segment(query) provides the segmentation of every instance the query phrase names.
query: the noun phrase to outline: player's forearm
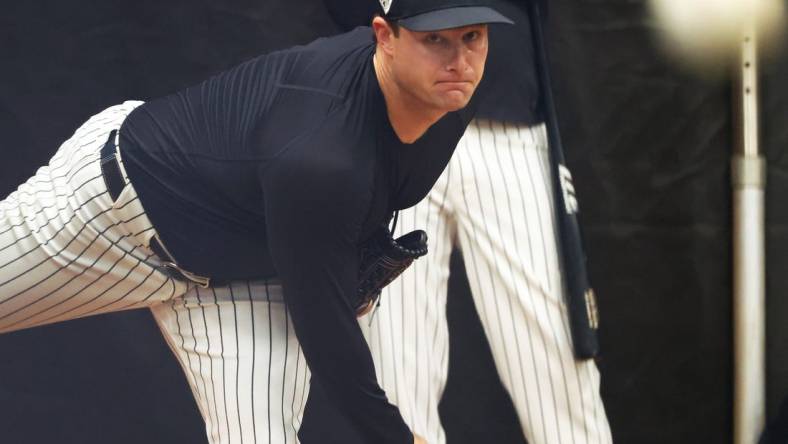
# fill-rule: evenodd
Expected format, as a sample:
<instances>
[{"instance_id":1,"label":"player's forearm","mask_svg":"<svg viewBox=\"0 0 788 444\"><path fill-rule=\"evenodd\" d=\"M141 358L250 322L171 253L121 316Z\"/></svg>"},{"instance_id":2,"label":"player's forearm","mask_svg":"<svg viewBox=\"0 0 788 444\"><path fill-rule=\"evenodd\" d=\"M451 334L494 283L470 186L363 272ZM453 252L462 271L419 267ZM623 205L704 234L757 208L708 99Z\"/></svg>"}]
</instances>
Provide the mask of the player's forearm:
<instances>
[{"instance_id":1,"label":"player's forearm","mask_svg":"<svg viewBox=\"0 0 788 444\"><path fill-rule=\"evenodd\" d=\"M333 402L352 423L364 438L364 442L388 444L413 443L413 437L396 407L390 404L376 380L374 367L369 350L359 328L352 308L343 300L343 296L324 290L311 297L302 292L292 291L287 297L288 305L296 332L313 376Z\"/></svg>"},{"instance_id":2,"label":"player's forearm","mask_svg":"<svg viewBox=\"0 0 788 444\"><path fill-rule=\"evenodd\" d=\"M285 300L297 336L313 376L321 385L334 403L364 437L364 442L386 444L413 444L413 439L397 408L389 403L377 382L372 358L357 321L355 309L349 301L357 292L359 277L358 220L368 213L352 192L333 176L318 168L307 172L312 181L307 186L292 183L290 176L266 175L264 183L267 193L266 207L269 250L283 287Z\"/></svg>"},{"instance_id":3,"label":"player's forearm","mask_svg":"<svg viewBox=\"0 0 788 444\"><path fill-rule=\"evenodd\" d=\"M315 366L309 365L314 377L324 389L328 396L345 415L364 438L364 442L392 444L409 443L413 442L412 434L402 418L398 408L389 403L383 391L379 387L374 377L374 368L370 365L362 365L357 367L354 363L346 362L345 366L320 363ZM365 363L366 359L362 358L357 360Z\"/></svg>"},{"instance_id":4,"label":"player's forearm","mask_svg":"<svg viewBox=\"0 0 788 444\"><path fill-rule=\"evenodd\" d=\"M318 379L329 397L351 423L365 443L400 444L411 444L414 440L413 435L405 423L396 407L388 403L384 395L372 395L363 387L357 387L354 394L344 383L337 384L335 380L327 384L323 379Z\"/></svg>"}]
</instances>

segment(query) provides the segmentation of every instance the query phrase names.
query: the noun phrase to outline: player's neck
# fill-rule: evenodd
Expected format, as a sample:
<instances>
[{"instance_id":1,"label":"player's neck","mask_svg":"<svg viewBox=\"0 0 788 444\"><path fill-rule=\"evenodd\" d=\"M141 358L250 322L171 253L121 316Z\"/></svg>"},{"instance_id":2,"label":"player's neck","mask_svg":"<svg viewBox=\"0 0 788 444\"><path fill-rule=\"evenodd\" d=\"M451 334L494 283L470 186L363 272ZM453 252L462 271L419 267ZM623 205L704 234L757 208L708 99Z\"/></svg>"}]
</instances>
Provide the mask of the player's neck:
<instances>
[{"instance_id":1,"label":"player's neck","mask_svg":"<svg viewBox=\"0 0 788 444\"><path fill-rule=\"evenodd\" d=\"M385 99L388 117L391 125L400 141L404 143L413 143L419 138L436 122L445 115L445 111L430 109L408 92L403 90L393 78L391 72L384 59L376 53L373 58L373 62L377 79Z\"/></svg>"}]
</instances>

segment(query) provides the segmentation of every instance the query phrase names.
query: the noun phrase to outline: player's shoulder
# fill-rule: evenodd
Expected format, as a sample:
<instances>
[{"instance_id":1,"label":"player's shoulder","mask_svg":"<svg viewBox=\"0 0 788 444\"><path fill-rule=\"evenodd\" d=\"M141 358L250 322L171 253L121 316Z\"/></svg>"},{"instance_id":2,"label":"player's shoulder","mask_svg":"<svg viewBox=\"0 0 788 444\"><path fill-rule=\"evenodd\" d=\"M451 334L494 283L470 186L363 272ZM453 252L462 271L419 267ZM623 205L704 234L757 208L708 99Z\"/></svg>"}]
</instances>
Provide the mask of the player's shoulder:
<instances>
[{"instance_id":1,"label":"player's shoulder","mask_svg":"<svg viewBox=\"0 0 788 444\"><path fill-rule=\"evenodd\" d=\"M317 55L336 56L352 52L357 50L374 46L374 35L371 28L367 26L359 26L352 30L339 34L317 38L311 42L304 45L293 47L293 51L311 52Z\"/></svg>"},{"instance_id":2,"label":"player's shoulder","mask_svg":"<svg viewBox=\"0 0 788 444\"><path fill-rule=\"evenodd\" d=\"M345 33L327 37L323 37L305 45L292 48L286 52L291 63L279 86L286 87L301 88L342 98L353 89L353 82L359 79L361 73L368 69L375 46L372 30L368 27L360 27Z\"/></svg>"}]
</instances>

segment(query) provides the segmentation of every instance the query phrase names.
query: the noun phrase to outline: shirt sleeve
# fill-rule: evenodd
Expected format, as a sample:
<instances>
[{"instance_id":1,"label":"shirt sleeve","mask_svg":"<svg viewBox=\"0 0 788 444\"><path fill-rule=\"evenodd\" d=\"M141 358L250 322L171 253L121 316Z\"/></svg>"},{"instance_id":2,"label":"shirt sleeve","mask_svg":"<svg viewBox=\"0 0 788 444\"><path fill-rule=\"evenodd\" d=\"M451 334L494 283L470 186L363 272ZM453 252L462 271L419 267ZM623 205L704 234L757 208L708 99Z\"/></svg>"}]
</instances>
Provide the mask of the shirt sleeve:
<instances>
[{"instance_id":1,"label":"shirt sleeve","mask_svg":"<svg viewBox=\"0 0 788 444\"><path fill-rule=\"evenodd\" d=\"M364 437L364 442L387 444L412 444L413 437L396 407L390 404L377 382L372 358L348 298L356 292L358 280L358 256L357 241L361 220L366 214L363 199L359 197L359 188L352 186L352 170L348 173L328 159L281 159L261 173L265 202L266 229L270 253L283 287L285 299L295 330L313 377L323 386L329 397Z\"/></svg>"}]
</instances>

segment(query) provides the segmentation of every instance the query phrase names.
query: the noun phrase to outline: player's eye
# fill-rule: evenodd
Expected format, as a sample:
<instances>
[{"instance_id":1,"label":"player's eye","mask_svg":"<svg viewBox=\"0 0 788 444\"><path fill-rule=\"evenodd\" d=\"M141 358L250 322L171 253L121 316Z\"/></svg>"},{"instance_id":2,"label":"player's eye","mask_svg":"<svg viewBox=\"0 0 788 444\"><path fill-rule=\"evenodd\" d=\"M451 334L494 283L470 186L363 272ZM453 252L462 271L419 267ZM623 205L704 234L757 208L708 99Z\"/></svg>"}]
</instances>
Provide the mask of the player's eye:
<instances>
[{"instance_id":1,"label":"player's eye","mask_svg":"<svg viewBox=\"0 0 788 444\"><path fill-rule=\"evenodd\" d=\"M481 34L479 31L471 31L463 35L463 40L466 42L472 42L480 38Z\"/></svg>"},{"instance_id":2,"label":"player's eye","mask_svg":"<svg viewBox=\"0 0 788 444\"><path fill-rule=\"evenodd\" d=\"M440 35L433 33L427 35L425 39L427 43L436 44L442 43L443 39Z\"/></svg>"}]
</instances>

